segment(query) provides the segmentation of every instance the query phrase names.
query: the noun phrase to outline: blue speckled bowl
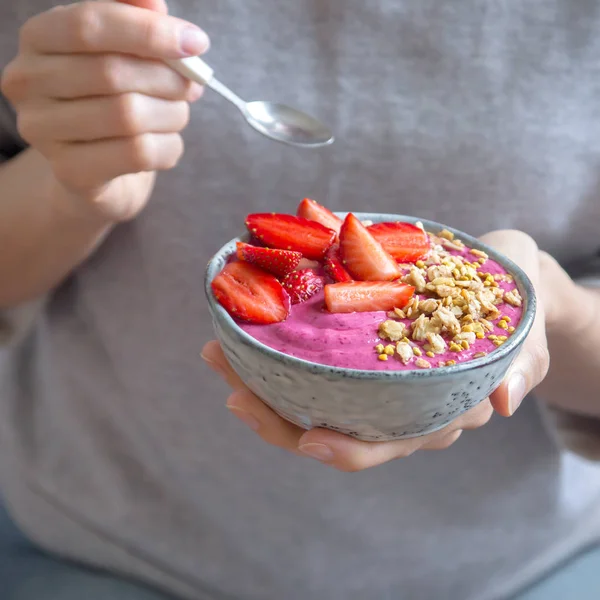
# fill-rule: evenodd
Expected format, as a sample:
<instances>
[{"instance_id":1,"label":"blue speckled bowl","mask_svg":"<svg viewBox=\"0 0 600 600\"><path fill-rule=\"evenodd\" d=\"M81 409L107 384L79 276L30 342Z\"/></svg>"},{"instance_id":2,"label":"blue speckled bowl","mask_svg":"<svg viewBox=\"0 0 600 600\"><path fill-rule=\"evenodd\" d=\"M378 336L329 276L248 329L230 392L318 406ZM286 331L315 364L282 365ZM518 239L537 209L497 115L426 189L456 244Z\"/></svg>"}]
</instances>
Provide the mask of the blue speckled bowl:
<instances>
[{"instance_id":1,"label":"blue speckled bowl","mask_svg":"<svg viewBox=\"0 0 600 600\"><path fill-rule=\"evenodd\" d=\"M221 248L207 266L205 288L216 335L231 365L248 387L282 417L303 428L326 427L367 441L383 441L421 436L442 428L458 416L483 400L499 385L520 349L532 326L536 310L535 294L530 280L518 266L490 247L463 233L434 222L422 220L427 230L436 233L444 229L450 230L470 247L484 251L513 275L524 302L523 318L506 343L486 356L452 366L427 370L381 371L338 368L314 363L286 355L263 344L244 332L217 302L210 287L213 278L223 269L238 240L247 241L247 236L234 239ZM360 219L376 222L401 220L414 223L420 219L400 215L355 213Z\"/></svg>"}]
</instances>

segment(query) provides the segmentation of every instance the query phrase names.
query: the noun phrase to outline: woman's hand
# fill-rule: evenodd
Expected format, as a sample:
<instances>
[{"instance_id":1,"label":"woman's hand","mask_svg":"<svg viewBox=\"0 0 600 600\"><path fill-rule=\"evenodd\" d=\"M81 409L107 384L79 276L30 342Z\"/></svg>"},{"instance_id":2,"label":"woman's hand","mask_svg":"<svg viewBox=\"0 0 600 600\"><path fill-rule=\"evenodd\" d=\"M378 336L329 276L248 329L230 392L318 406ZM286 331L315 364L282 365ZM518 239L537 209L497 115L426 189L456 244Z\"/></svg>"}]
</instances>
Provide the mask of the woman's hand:
<instances>
[{"instance_id":1,"label":"woman's hand","mask_svg":"<svg viewBox=\"0 0 600 600\"><path fill-rule=\"evenodd\" d=\"M455 443L464 430L479 428L487 423L495 410L502 416L512 416L525 396L544 379L549 366L549 356L546 343L545 326L546 308L553 316L556 311L554 305L544 307L545 302L552 302L552 296L538 293L538 313L534 324L521 352L501 385L490 397L459 417L440 431L421 437L404 440L385 442L363 442L333 431L317 428L306 431L282 419L247 389L228 363L218 343L214 340L205 346L202 355L208 365L221 375L234 390L226 403L230 411L252 428L267 443L284 448L296 454L309 456L343 471L358 471L381 464L394 459L406 457L418 450L442 450ZM536 243L527 235L518 231L498 231L483 236L482 240L505 254L525 270L538 290L552 289L551 281L540 285L540 257L547 258L538 251Z\"/></svg>"},{"instance_id":2,"label":"woman's hand","mask_svg":"<svg viewBox=\"0 0 600 600\"><path fill-rule=\"evenodd\" d=\"M550 281L541 281L540 262L542 255L533 239L523 232L510 230L492 232L483 236L481 240L499 251L512 260L525 271L533 283L538 301L536 318L530 333L521 351L500 387L491 395L491 402L496 412L504 417L512 416L527 394L543 381L548 371L550 360L546 336L546 314L554 315L556 311L554 294L542 293L553 287Z\"/></svg>"},{"instance_id":3,"label":"woman's hand","mask_svg":"<svg viewBox=\"0 0 600 600\"><path fill-rule=\"evenodd\" d=\"M2 91L17 109L19 132L29 144L46 158L57 180L69 193L72 204L69 208L116 222L134 217L145 205L152 186L153 171L174 168L183 153L183 143L180 134L189 121L189 103L201 97L202 87L186 81L161 60L203 54L209 43L206 34L190 23L168 16L163 0L129 0L125 3L99 2L83 2L56 8L32 18L21 30L19 54L3 73Z\"/></svg>"},{"instance_id":4,"label":"woman's hand","mask_svg":"<svg viewBox=\"0 0 600 600\"><path fill-rule=\"evenodd\" d=\"M218 342L212 341L205 346L202 353L203 358L210 367L222 376L234 391L227 401L227 408L252 429L266 442L296 454L313 458L343 471L353 472L376 466L397 458L404 458L418 450L441 450L447 448L457 440L464 430L475 429L487 423L493 414L493 409L489 400L484 401L439 431L425 436L404 440L385 442L369 442L361 441L331 430L316 428L309 431L300 428L281 418L248 389L234 372L223 354Z\"/></svg>"}]
</instances>

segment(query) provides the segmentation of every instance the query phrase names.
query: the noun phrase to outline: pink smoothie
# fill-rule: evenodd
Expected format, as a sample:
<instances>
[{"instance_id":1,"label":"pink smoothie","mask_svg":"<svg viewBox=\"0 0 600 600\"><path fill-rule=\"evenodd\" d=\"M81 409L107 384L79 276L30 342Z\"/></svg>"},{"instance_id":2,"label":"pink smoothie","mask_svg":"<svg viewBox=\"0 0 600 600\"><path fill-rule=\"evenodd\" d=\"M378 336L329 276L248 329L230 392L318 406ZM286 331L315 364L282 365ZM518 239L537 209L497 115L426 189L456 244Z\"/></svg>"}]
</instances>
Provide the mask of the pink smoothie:
<instances>
[{"instance_id":1,"label":"pink smoothie","mask_svg":"<svg viewBox=\"0 0 600 600\"><path fill-rule=\"evenodd\" d=\"M374 348L379 343L388 344L378 337L378 327L387 317L384 311L356 313L332 314L325 309L323 291L302 304L294 305L286 321L268 325L255 325L239 322L240 327L253 337L266 345L286 354L320 364L365 370L416 370L414 361L406 365L395 356L386 361L379 360ZM448 351L433 358L425 357L432 367L443 366L446 361L454 360L458 363L470 360L479 352L491 353L497 349L490 339L476 339L469 349L459 353ZM510 317L512 326L517 326L522 315L522 307L515 307L505 303L498 306L502 316ZM507 271L489 258L481 269L488 273L501 275ZM516 288L515 283L499 282L505 292ZM507 335L507 331L495 326L494 335ZM403 322L408 325L412 322L407 319Z\"/></svg>"}]
</instances>

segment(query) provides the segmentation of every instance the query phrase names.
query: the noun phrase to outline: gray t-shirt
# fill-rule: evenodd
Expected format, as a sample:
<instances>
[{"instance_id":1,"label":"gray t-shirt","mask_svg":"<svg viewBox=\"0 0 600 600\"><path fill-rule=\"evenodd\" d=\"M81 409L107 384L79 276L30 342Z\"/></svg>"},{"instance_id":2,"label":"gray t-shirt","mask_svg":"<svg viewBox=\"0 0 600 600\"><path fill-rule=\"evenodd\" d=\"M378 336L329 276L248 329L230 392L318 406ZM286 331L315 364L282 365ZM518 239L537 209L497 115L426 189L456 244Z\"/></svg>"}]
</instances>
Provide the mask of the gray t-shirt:
<instances>
[{"instance_id":1,"label":"gray t-shirt","mask_svg":"<svg viewBox=\"0 0 600 600\"><path fill-rule=\"evenodd\" d=\"M543 408L531 399L512 419L495 418L483 429L467 433L448 451L421 454L357 474L344 474L265 445L224 409L225 387L200 361L199 351L212 334L202 290L202 271L211 253L239 232L245 213L260 210L292 210L302 196L314 196L332 208L408 213L441 221L474 234L505 227L523 228L564 262L592 259L600 245L600 74L600 14L591 3L568 0L453 1L410 0L240 0L171 1L172 13L202 24L214 38L209 60L242 97L281 99L315 114L333 126L338 140L333 147L310 153L269 143L245 126L233 109L209 91L193 111L185 158L177 170L160 176L149 208L134 222L118 227L101 248L50 297L32 335L0 354L0 470L2 491L16 519L33 539L64 556L133 575L189 598L268 600L492 600L506 597L585 545L600 540L600 467L562 449ZM17 25L29 15L50 7L51 0L0 3L0 65L15 53Z\"/></svg>"}]
</instances>

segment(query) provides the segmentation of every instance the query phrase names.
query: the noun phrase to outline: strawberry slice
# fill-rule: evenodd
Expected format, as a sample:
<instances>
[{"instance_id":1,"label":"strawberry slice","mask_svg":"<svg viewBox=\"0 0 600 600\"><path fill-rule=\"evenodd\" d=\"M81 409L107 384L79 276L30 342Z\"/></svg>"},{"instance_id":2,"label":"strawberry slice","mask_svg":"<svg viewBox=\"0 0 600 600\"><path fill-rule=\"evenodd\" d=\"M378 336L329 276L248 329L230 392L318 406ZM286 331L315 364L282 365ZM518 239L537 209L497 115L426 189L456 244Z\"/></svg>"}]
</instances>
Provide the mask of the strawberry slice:
<instances>
[{"instance_id":1,"label":"strawberry slice","mask_svg":"<svg viewBox=\"0 0 600 600\"><path fill-rule=\"evenodd\" d=\"M335 231L327 228L319 223L300 217L290 215L270 213L255 213L247 216L246 225L252 236L265 245L276 248L301 252L305 258L317 260L322 259L326 252L333 243L336 236Z\"/></svg>"},{"instance_id":2,"label":"strawberry slice","mask_svg":"<svg viewBox=\"0 0 600 600\"><path fill-rule=\"evenodd\" d=\"M244 321L260 324L268 324L284 321L289 314L290 306L290 299L280 283L274 276L247 262L231 262L215 277L211 285L214 294L221 305L228 311L230 315Z\"/></svg>"},{"instance_id":3,"label":"strawberry slice","mask_svg":"<svg viewBox=\"0 0 600 600\"><path fill-rule=\"evenodd\" d=\"M328 228L334 230L338 235L342 224L342 220L325 207L313 200L305 197L300 204L297 210L297 216L317 222Z\"/></svg>"},{"instance_id":4,"label":"strawberry slice","mask_svg":"<svg viewBox=\"0 0 600 600\"><path fill-rule=\"evenodd\" d=\"M325 303L328 310L333 313L367 312L376 311L387 311L397 308L404 308L415 292L414 287L398 282L372 282L354 281L354 282L330 284L325 286Z\"/></svg>"},{"instance_id":5,"label":"strawberry slice","mask_svg":"<svg viewBox=\"0 0 600 600\"><path fill-rule=\"evenodd\" d=\"M279 277L284 277L288 274L296 269L302 259L302 253L293 251L285 250L273 249L255 246L241 242L237 242L237 255L238 259L251 263Z\"/></svg>"},{"instance_id":6,"label":"strawberry slice","mask_svg":"<svg viewBox=\"0 0 600 600\"><path fill-rule=\"evenodd\" d=\"M292 304L297 304L305 301L323 289L325 283L323 277L317 274L313 269L307 268L290 273L282 282L283 287L290 297Z\"/></svg>"},{"instance_id":7,"label":"strawberry slice","mask_svg":"<svg viewBox=\"0 0 600 600\"><path fill-rule=\"evenodd\" d=\"M354 214L349 213L342 225L340 233L340 253L344 267L354 279L365 281L387 281L401 277L401 272L395 260L385 251L380 243L371 235L367 229Z\"/></svg>"},{"instance_id":8,"label":"strawberry slice","mask_svg":"<svg viewBox=\"0 0 600 600\"><path fill-rule=\"evenodd\" d=\"M430 249L430 242L426 233L421 229L413 224L401 222L384 222L371 225L368 229L375 239L379 241L383 247L396 261L405 263L414 262L425 257Z\"/></svg>"},{"instance_id":9,"label":"strawberry slice","mask_svg":"<svg viewBox=\"0 0 600 600\"><path fill-rule=\"evenodd\" d=\"M347 282L352 281L352 278L343 265L339 253L339 245L335 244L326 253L323 263L323 267L327 275L336 282Z\"/></svg>"}]
</instances>

